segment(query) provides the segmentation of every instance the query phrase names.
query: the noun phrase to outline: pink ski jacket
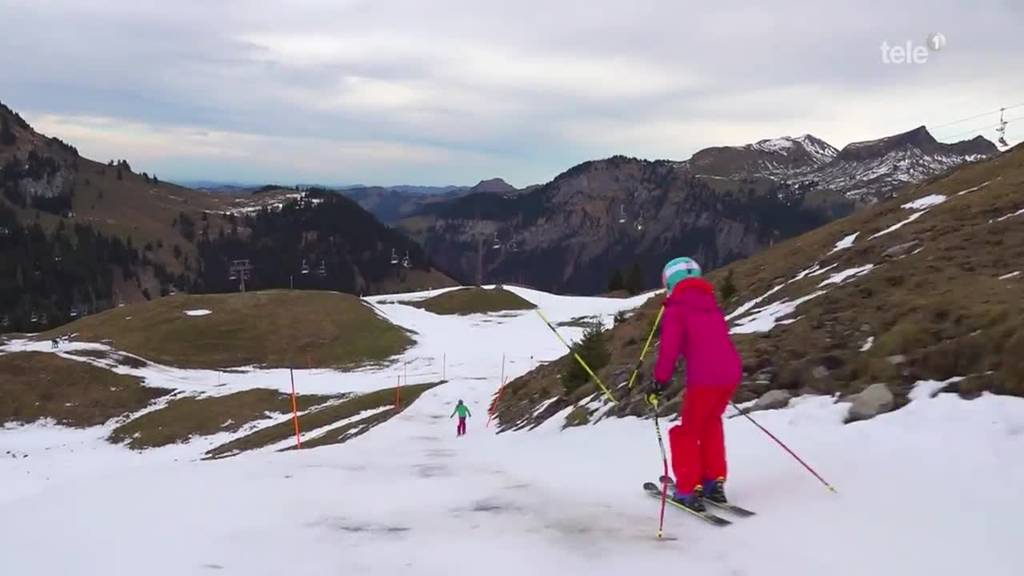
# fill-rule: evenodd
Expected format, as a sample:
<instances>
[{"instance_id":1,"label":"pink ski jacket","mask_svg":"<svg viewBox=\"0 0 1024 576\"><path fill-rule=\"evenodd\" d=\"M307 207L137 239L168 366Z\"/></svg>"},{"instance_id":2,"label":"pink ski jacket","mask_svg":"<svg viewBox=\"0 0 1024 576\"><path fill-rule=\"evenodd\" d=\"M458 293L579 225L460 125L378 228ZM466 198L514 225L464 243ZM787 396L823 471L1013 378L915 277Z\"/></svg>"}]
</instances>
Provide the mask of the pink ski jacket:
<instances>
[{"instance_id":1,"label":"pink ski jacket","mask_svg":"<svg viewBox=\"0 0 1024 576\"><path fill-rule=\"evenodd\" d=\"M678 283L666 300L658 358L654 370L654 378L659 382L668 382L674 374L679 357L684 356L686 363L686 385L698 387L737 387L742 379L742 361L732 342L724 315L716 301L713 285L701 278L691 278Z\"/></svg>"}]
</instances>

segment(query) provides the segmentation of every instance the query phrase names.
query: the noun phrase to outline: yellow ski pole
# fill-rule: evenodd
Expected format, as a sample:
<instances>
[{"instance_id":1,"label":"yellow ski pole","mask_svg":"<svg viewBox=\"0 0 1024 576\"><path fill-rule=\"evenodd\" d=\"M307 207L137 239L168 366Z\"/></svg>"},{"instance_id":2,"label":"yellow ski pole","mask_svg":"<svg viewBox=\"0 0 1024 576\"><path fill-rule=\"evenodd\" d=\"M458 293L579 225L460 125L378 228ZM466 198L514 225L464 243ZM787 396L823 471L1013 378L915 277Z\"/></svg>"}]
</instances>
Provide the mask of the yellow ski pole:
<instances>
[{"instance_id":1,"label":"yellow ski pole","mask_svg":"<svg viewBox=\"0 0 1024 576\"><path fill-rule=\"evenodd\" d=\"M645 357L653 340L653 339L664 313L664 302L660 307L654 323L648 336L637 363L628 383L628 389L631 389L638 375Z\"/></svg>"},{"instance_id":2,"label":"yellow ski pole","mask_svg":"<svg viewBox=\"0 0 1024 576\"><path fill-rule=\"evenodd\" d=\"M562 337L550 322L544 315L538 307L535 311L556 336L570 351L576 360L600 388L609 401L613 404L619 404L613 396L610 391L579 355Z\"/></svg>"}]
</instances>

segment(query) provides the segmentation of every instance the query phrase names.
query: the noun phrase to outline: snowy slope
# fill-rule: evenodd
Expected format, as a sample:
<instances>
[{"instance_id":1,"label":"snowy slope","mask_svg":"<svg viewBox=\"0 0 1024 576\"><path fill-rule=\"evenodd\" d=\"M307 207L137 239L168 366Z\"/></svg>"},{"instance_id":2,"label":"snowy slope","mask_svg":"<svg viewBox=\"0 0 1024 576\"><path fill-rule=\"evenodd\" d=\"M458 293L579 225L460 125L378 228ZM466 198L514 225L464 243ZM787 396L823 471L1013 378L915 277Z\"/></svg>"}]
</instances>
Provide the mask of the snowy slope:
<instances>
[{"instance_id":1,"label":"snowy slope","mask_svg":"<svg viewBox=\"0 0 1024 576\"><path fill-rule=\"evenodd\" d=\"M497 435L485 427L487 405L498 384L503 353L508 377L563 355L561 345L532 312L442 318L404 304L404 296L373 299L389 319L417 332L417 346L381 373L395 374L401 361L447 355L449 382L428 392L400 416L345 445L289 453L257 452L222 461L196 462L200 449L187 445L136 453L102 443L91 432L35 425L0 431L0 466L0 574L64 575L296 574L625 574L649 571L712 574L1016 574L1024 555L1017 544L1024 504L1015 494L1024 478L1024 400L986 395L969 402L950 395L929 396L937 383L921 383L910 406L867 422L841 425L847 406L822 397L802 397L783 410L757 413L758 419L790 443L840 490L831 495L741 417L727 420L733 498L761 513L725 529L711 529L669 509L666 541L656 541L657 503L639 492L640 484L657 476L661 466L650 420L617 419L561 432L558 417L535 431ZM540 306L555 323L593 315L610 322L615 312L640 305L647 297L630 300L561 297L512 289ZM468 437L456 439L449 415L457 398L474 410ZM579 337L581 329L562 327L565 336ZM900 493L899 506L884 494Z\"/></svg>"}]
</instances>

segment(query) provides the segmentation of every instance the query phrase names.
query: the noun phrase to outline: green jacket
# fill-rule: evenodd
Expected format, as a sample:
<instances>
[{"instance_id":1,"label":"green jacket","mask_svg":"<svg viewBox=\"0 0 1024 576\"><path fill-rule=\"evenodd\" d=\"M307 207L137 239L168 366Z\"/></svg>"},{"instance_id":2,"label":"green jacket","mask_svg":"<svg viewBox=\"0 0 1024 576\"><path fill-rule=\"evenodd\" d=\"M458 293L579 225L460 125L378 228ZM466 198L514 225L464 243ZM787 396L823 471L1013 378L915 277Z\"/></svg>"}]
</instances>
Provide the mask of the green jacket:
<instances>
[{"instance_id":1,"label":"green jacket","mask_svg":"<svg viewBox=\"0 0 1024 576\"><path fill-rule=\"evenodd\" d=\"M451 416L449 417L454 417L457 413L460 418L465 418L472 415L468 407L464 404L458 404L455 408Z\"/></svg>"}]
</instances>

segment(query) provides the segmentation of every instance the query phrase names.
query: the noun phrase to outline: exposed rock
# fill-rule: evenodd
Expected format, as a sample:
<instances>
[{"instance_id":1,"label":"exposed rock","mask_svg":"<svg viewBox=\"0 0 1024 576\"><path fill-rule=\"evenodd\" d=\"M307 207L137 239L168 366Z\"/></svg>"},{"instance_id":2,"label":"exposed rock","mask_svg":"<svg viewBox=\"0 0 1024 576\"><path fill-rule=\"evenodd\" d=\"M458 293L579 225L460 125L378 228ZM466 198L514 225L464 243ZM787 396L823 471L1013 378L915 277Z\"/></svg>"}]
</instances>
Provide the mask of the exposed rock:
<instances>
[{"instance_id":1,"label":"exposed rock","mask_svg":"<svg viewBox=\"0 0 1024 576\"><path fill-rule=\"evenodd\" d=\"M905 355L900 354L898 355L894 355L887 357L887 361L893 365L899 365L905 363L907 359Z\"/></svg>"},{"instance_id":2,"label":"exposed rock","mask_svg":"<svg viewBox=\"0 0 1024 576\"><path fill-rule=\"evenodd\" d=\"M811 373L814 378L820 380L826 378L830 375L829 369L824 366L816 366Z\"/></svg>"},{"instance_id":3,"label":"exposed rock","mask_svg":"<svg viewBox=\"0 0 1024 576\"><path fill-rule=\"evenodd\" d=\"M786 390L772 390L767 392L760 397L749 411L757 411L764 410L779 409L787 407L792 397L791 393Z\"/></svg>"},{"instance_id":4,"label":"exposed rock","mask_svg":"<svg viewBox=\"0 0 1024 576\"><path fill-rule=\"evenodd\" d=\"M915 240L910 242L905 243L894 246L886 250L882 255L882 259L892 259L904 256L914 251L923 246L922 242Z\"/></svg>"},{"instance_id":5,"label":"exposed rock","mask_svg":"<svg viewBox=\"0 0 1024 576\"><path fill-rule=\"evenodd\" d=\"M870 386L860 393L851 397L852 404L847 417L847 422L851 422L870 419L880 414L891 411L895 405L895 398L886 384L877 383Z\"/></svg>"}]
</instances>

